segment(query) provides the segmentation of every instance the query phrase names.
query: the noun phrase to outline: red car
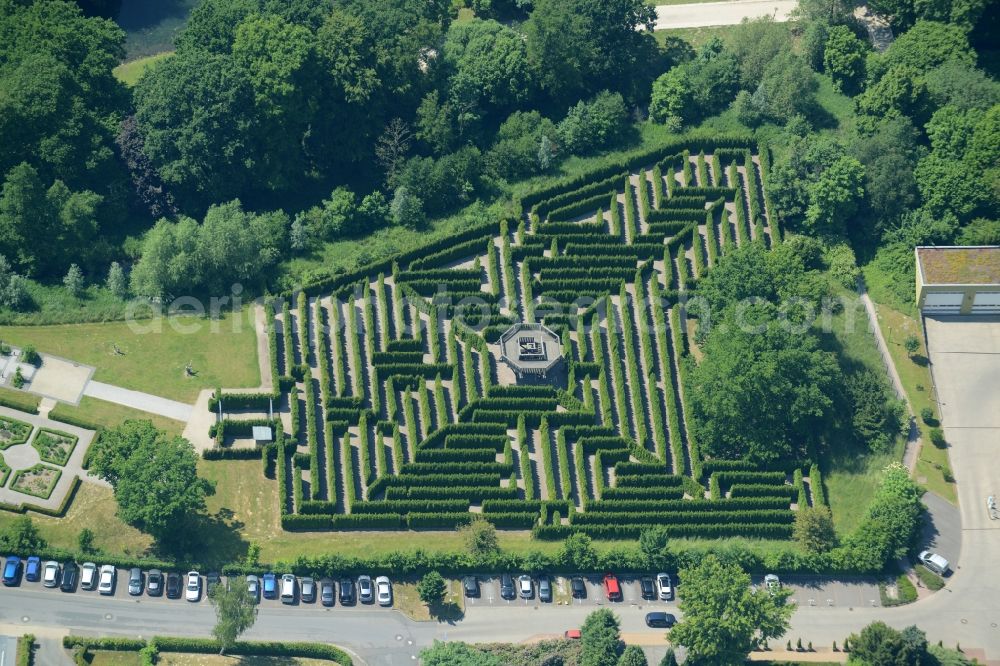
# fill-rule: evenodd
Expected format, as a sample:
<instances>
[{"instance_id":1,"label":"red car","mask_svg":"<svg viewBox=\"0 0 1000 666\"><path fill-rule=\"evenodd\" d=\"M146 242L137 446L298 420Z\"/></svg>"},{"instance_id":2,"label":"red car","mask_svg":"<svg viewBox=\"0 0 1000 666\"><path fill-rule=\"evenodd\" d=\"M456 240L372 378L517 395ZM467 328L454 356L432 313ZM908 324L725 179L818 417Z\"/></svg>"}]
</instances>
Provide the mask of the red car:
<instances>
[{"instance_id":1,"label":"red car","mask_svg":"<svg viewBox=\"0 0 1000 666\"><path fill-rule=\"evenodd\" d=\"M581 629L571 629L566 631L564 635L566 639L581 639Z\"/></svg>"},{"instance_id":2,"label":"red car","mask_svg":"<svg viewBox=\"0 0 1000 666\"><path fill-rule=\"evenodd\" d=\"M622 592L617 577L612 574L605 574L603 581L608 601L621 601L623 597Z\"/></svg>"}]
</instances>

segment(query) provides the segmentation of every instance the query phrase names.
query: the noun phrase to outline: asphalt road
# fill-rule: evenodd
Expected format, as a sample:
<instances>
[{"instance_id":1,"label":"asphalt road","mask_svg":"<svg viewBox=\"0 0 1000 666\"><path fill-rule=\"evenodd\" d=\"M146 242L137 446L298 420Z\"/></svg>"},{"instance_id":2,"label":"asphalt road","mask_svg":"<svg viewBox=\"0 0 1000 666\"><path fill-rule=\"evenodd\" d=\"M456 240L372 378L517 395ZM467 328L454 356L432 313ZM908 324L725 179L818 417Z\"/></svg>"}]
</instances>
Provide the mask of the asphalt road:
<instances>
[{"instance_id":1,"label":"asphalt road","mask_svg":"<svg viewBox=\"0 0 1000 666\"><path fill-rule=\"evenodd\" d=\"M16 662L17 637L9 636L0 636L0 666L14 666Z\"/></svg>"},{"instance_id":2,"label":"asphalt road","mask_svg":"<svg viewBox=\"0 0 1000 666\"><path fill-rule=\"evenodd\" d=\"M789 21L790 12L798 6L798 0L735 0L728 2L714 2L657 6L656 30L703 27L738 24L744 19L751 19L769 15L779 22Z\"/></svg>"}]
</instances>

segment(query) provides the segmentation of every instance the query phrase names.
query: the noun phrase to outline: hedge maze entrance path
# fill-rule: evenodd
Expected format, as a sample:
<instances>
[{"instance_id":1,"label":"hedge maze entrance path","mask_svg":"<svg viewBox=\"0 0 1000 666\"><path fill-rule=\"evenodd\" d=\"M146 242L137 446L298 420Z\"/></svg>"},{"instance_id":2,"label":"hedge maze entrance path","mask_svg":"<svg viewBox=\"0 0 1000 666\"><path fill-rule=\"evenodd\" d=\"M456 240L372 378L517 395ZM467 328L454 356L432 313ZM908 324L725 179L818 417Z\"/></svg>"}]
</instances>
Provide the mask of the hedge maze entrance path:
<instances>
[{"instance_id":1,"label":"hedge maze entrance path","mask_svg":"<svg viewBox=\"0 0 1000 666\"><path fill-rule=\"evenodd\" d=\"M796 507L807 505L819 470L758 470L741 461L705 460L687 429L684 378L692 363L684 304L719 258L742 243L781 243L765 187L770 161L767 149L739 136L678 142L622 160L523 196L521 217L474 227L406 253L270 301L265 308L275 394L226 394L227 405L257 410L279 394L292 395L290 412L268 423L276 427L276 442L254 449L230 449L227 438L242 436L254 421L222 421L212 429L217 445L203 455L212 458L260 457L265 474L278 480L285 529L452 529L479 514L503 529L531 529L539 538L559 538L578 530L599 538L636 537L645 526L664 525L673 535L789 538ZM548 377L520 377L501 360L498 339L512 324L543 323L558 339L562 363Z\"/></svg>"}]
</instances>

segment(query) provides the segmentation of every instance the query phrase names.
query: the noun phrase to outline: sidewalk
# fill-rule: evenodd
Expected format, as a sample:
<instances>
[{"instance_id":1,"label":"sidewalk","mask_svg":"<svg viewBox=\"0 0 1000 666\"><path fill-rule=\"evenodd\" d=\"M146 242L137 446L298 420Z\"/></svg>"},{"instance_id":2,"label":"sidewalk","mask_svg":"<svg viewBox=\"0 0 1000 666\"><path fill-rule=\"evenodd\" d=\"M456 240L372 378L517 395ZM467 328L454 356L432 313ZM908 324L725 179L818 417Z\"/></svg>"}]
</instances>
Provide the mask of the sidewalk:
<instances>
[{"instance_id":1,"label":"sidewalk","mask_svg":"<svg viewBox=\"0 0 1000 666\"><path fill-rule=\"evenodd\" d=\"M191 405L149 394L91 380L86 385L83 394L92 397L163 416L176 420L186 422L190 419L193 407Z\"/></svg>"}]
</instances>

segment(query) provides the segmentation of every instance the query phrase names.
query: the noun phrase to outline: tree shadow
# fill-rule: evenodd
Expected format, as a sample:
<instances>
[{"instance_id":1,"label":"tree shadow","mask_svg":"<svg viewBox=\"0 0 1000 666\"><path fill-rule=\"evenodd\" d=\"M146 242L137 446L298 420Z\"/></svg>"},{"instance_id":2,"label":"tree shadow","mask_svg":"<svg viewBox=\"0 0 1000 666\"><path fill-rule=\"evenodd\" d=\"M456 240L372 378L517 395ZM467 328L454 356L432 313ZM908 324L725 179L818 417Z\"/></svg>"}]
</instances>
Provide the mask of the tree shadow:
<instances>
[{"instance_id":1,"label":"tree shadow","mask_svg":"<svg viewBox=\"0 0 1000 666\"><path fill-rule=\"evenodd\" d=\"M910 360L915 364L921 367L927 367L929 364L929 360L926 355L920 354L915 354L910 357Z\"/></svg>"},{"instance_id":2,"label":"tree shadow","mask_svg":"<svg viewBox=\"0 0 1000 666\"><path fill-rule=\"evenodd\" d=\"M464 611L459 604L449 601L435 604L429 607L431 617L441 622L453 625L464 618Z\"/></svg>"},{"instance_id":3,"label":"tree shadow","mask_svg":"<svg viewBox=\"0 0 1000 666\"><path fill-rule=\"evenodd\" d=\"M246 526L242 521L236 520L234 512L226 507L213 514L202 513L191 517L181 538L169 544L158 543L154 550L157 555L194 562L209 568L219 568L228 563L242 559L247 553L249 544L240 531Z\"/></svg>"}]
</instances>

